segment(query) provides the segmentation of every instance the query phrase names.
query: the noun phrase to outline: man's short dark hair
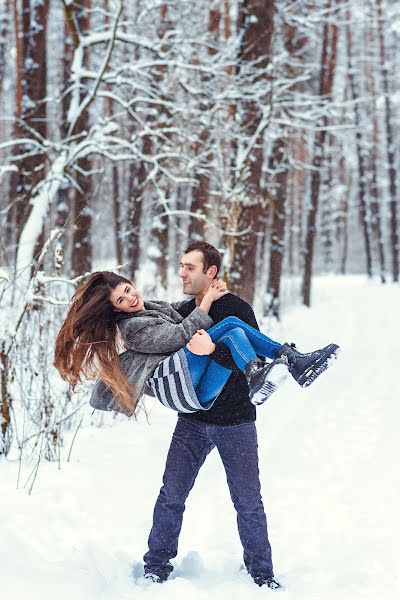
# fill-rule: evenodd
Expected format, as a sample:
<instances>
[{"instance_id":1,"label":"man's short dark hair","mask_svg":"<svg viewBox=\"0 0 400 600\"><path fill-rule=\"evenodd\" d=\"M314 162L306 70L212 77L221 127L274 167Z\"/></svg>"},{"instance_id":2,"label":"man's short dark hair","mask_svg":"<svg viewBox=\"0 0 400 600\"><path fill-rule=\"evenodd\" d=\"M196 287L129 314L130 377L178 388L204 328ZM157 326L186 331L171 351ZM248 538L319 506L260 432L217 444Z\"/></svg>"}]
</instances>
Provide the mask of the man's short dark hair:
<instances>
[{"instance_id":1,"label":"man's short dark hair","mask_svg":"<svg viewBox=\"0 0 400 600\"><path fill-rule=\"evenodd\" d=\"M217 268L217 273L219 272L221 265L222 261L222 257L219 251L215 247L208 243L203 241L195 241L190 243L183 253L186 254L193 251L200 251L203 256L203 272L206 273L209 268L215 265Z\"/></svg>"}]
</instances>

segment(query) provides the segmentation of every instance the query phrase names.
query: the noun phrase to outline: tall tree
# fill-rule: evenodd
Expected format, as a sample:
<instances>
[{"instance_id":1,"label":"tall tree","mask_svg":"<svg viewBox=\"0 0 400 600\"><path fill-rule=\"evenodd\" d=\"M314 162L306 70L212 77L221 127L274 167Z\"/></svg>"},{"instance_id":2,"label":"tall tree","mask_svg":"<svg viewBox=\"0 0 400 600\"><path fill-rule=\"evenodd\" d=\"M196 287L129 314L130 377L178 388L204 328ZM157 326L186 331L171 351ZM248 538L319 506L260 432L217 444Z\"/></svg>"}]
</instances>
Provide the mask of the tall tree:
<instances>
[{"instance_id":1,"label":"tall tree","mask_svg":"<svg viewBox=\"0 0 400 600\"><path fill-rule=\"evenodd\" d=\"M275 141L271 154L271 170L274 174L273 186L271 187L272 220L270 250L269 277L267 290L268 290L269 305L267 309L275 317L279 318L279 300L285 237L286 207L287 186L288 180L287 151L285 147L285 140L278 138Z\"/></svg>"},{"instance_id":2,"label":"tall tree","mask_svg":"<svg viewBox=\"0 0 400 600\"><path fill-rule=\"evenodd\" d=\"M378 269L382 283L386 282L385 248L383 236L381 212L381 188L378 175L380 157L379 152L381 136L380 127L378 116L379 114L377 102L376 76L375 53L374 51L376 38L377 28L374 22L377 16L372 2L368 5L372 12L371 16L370 27L365 33L365 47L371 49L371 54L373 62L365 62L365 78L367 91L367 95L371 98L370 107L368 118L372 125L369 164L368 168L370 175L370 190L371 202L370 206L371 214L371 227L375 242L377 257Z\"/></svg>"},{"instance_id":3,"label":"tall tree","mask_svg":"<svg viewBox=\"0 0 400 600\"><path fill-rule=\"evenodd\" d=\"M2 340L0 348L0 415L1 419L0 440L0 455L7 455L10 448L12 439L11 416L11 397L9 393L9 382L11 379L9 358L5 350L6 342Z\"/></svg>"},{"instance_id":4,"label":"tall tree","mask_svg":"<svg viewBox=\"0 0 400 600\"><path fill-rule=\"evenodd\" d=\"M200 165L196 177L196 184L192 190L192 195L191 212L193 216L190 221L189 228L189 239L204 239L206 228L206 218L211 200L210 197L210 173ZM217 45L219 37L219 32L221 20L221 13L220 0L214 0L210 6L208 16L208 33L209 37L208 48L208 54L210 59L218 53ZM200 133L197 145L197 154L201 154L212 138L211 124L207 124ZM199 107L206 115L213 103L208 93L204 95ZM201 74L201 86L205 87L212 77L211 73L206 73ZM213 158L211 153L207 153L206 161L211 164ZM195 218L196 213L202 218Z\"/></svg>"},{"instance_id":5,"label":"tall tree","mask_svg":"<svg viewBox=\"0 0 400 600\"><path fill-rule=\"evenodd\" d=\"M4 77L5 73L6 61L6 56L7 44L9 43L9 39L11 31L11 21L12 15L11 0L2 0L0 4L0 93L2 92L3 82Z\"/></svg>"},{"instance_id":6,"label":"tall tree","mask_svg":"<svg viewBox=\"0 0 400 600\"><path fill-rule=\"evenodd\" d=\"M270 174L268 184L272 215L269 261L269 271L267 289L268 306L267 311L278 319L280 314L280 294L285 248L287 214L291 211L288 207L288 194L293 208L294 192L293 187L289 190L290 153L294 156L298 150L292 140L294 132L283 126L274 126L278 134L272 146L270 161L268 172ZM286 105L289 105L289 90L295 104L297 95L303 91L301 59L307 46L308 40L297 24L296 17L292 20L283 12L279 22L280 44L283 54L282 75L286 82L287 92L285 96ZM275 107L276 120L284 120L286 115L284 107ZM294 7L294 17L298 16ZM293 237L291 252L293 256ZM294 179L292 174L292 184Z\"/></svg>"},{"instance_id":7,"label":"tall tree","mask_svg":"<svg viewBox=\"0 0 400 600\"><path fill-rule=\"evenodd\" d=\"M305 248L305 261L303 279L303 301L305 305L310 306L311 298L311 281L314 253L314 246L316 234L316 224L319 201L319 197L321 182L321 172L324 162L324 148L329 118L326 111L322 118L322 122L315 135L313 153L313 169L311 177L311 190L310 205L307 217L307 228ZM319 95L322 102L331 98L333 87L336 62L338 28L336 23L326 20L323 26L321 61L319 83ZM338 4L338 0L328 0L327 9L334 16L337 11L332 9Z\"/></svg>"},{"instance_id":8,"label":"tall tree","mask_svg":"<svg viewBox=\"0 0 400 600\"><path fill-rule=\"evenodd\" d=\"M171 184L168 177L161 176L158 181L158 185L154 186L152 182L147 181L147 193L151 194L154 203L153 207L154 215L152 232L156 242L157 251L154 257L160 282L165 289L168 284L169 234L169 228L171 224L168 213L168 205L171 195ZM158 89L161 101L157 116L149 113L148 119L154 123L157 130L159 124L171 124L171 111L167 106L171 99L168 86L168 64L158 64L154 71L154 82ZM169 33L173 28L173 23L168 2L163 1L160 6L157 34L160 44L160 51L163 56L167 56L171 50L171 46L169 42ZM167 139L171 136L164 134Z\"/></svg>"},{"instance_id":9,"label":"tall tree","mask_svg":"<svg viewBox=\"0 0 400 600\"><path fill-rule=\"evenodd\" d=\"M239 4L238 29L241 37L240 54L238 58L238 77L247 88L237 113L241 119L241 137L236 164L236 180L240 182L242 190L240 198L235 198L232 204L232 224L246 232L241 235L230 238L232 263L231 268L232 283L229 285L232 291L241 293L242 297L249 302L253 303L256 277L256 248L262 247L265 224L266 195L261 183L264 158L264 130L268 123L267 115L269 102L268 93L268 68L271 58L272 39L274 27L274 12L275 2L271 0L242 0Z\"/></svg>"},{"instance_id":10,"label":"tall tree","mask_svg":"<svg viewBox=\"0 0 400 600\"><path fill-rule=\"evenodd\" d=\"M377 16L380 57L381 74L384 98L384 116L386 139L386 154L389 177L390 209L391 219L391 237L392 267L393 281L399 282L399 246L398 219L398 208L395 155L395 144L390 99L389 71L388 60L386 56L384 33L383 26L385 22L382 7L382 0L376 0L377 4Z\"/></svg>"},{"instance_id":11,"label":"tall tree","mask_svg":"<svg viewBox=\"0 0 400 600\"><path fill-rule=\"evenodd\" d=\"M141 227L144 198L144 191L148 174L145 162L140 163L132 163L129 168L130 173L128 189L127 212L127 259L131 276L134 279L139 266L141 237ZM151 141L148 137L143 140L143 153L147 155L151 150Z\"/></svg>"},{"instance_id":12,"label":"tall tree","mask_svg":"<svg viewBox=\"0 0 400 600\"><path fill-rule=\"evenodd\" d=\"M10 44L12 33L11 29L12 25L13 12L11 0L1 0L0 5L0 112L2 108L2 102L4 91L3 84L5 84L5 77L8 64L7 49ZM0 224L0 263L6 262L10 247L13 242L13 238L12 225L10 219L2 218ZM7 203L3 208L3 215L5 215L9 208L8 204L10 196L8 189L9 177L5 177L2 182L2 194L4 199L7 199ZM8 126L0 120L0 140L6 139ZM0 172L0 182L2 178L2 174Z\"/></svg>"},{"instance_id":13,"label":"tall tree","mask_svg":"<svg viewBox=\"0 0 400 600\"><path fill-rule=\"evenodd\" d=\"M17 146L15 159L20 161L21 167L15 171L11 179L10 195L14 198L13 205L13 210L8 213L17 243L32 208L30 201L36 185L42 180L46 167L46 156L43 150L43 143L47 135L46 105L47 83L47 66L46 45L48 20L49 0L23 0L19 3L14 0L14 27L16 39L16 62L17 68L16 83L15 128L14 134L15 138L32 138L33 143L22 143Z\"/></svg>"},{"instance_id":14,"label":"tall tree","mask_svg":"<svg viewBox=\"0 0 400 600\"><path fill-rule=\"evenodd\" d=\"M74 54L73 30L71 31L66 12L63 10L63 27L64 31L63 40L63 53L61 59L61 82L62 90L60 136L63 140L67 138L69 124L68 115L70 100L70 94L66 92L69 90L71 84L70 79ZM70 186L70 182L65 181L61 185L55 201L55 223L58 228L64 228L64 234L60 242L62 243L64 251L72 245L73 223L73 197L74 193ZM70 261L67 262L67 272L70 272ZM72 18L72 12L68 16Z\"/></svg>"},{"instance_id":15,"label":"tall tree","mask_svg":"<svg viewBox=\"0 0 400 600\"><path fill-rule=\"evenodd\" d=\"M73 214L72 253L72 274L76 276L91 270L92 260L91 230L92 218L91 195L92 191L91 172L91 157L87 154L78 159L74 166L74 185L72 190ZM67 21L70 27L75 52L80 46L84 55L82 67L88 68L88 54L82 46L81 38L90 31L90 18L91 0L82 0L78 3L71 3L65 6ZM82 139L86 136L89 129L89 122L90 116L88 110L83 110L76 119L72 119L68 132L68 136L77 135ZM76 78L74 85L79 87L79 104L83 103L87 96L87 90L85 86L85 82L80 73L75 73Z\"/></svg>"},{"instance_id":16,"label":"tall tree","mask_svg":"<svg viewBox=\"0 0 400 600\"><path fill-rule=\"evenodd\" d=\"M367 273L370 278L372 275L372 262L371 243L370 220L370 211L369 200L367 196L367 168L362 129L362 123L359 104L360 100L361 92L357 89L355 67L353 61L353 46L351 26L351 13L349 7L347 10L347 24L346 28L348 63L348 76L351 98L354 104L354 119L356 150L358 173L358 188L360 215L362 228L364 235L366 262Z\"/></svg>"}]
</instances>

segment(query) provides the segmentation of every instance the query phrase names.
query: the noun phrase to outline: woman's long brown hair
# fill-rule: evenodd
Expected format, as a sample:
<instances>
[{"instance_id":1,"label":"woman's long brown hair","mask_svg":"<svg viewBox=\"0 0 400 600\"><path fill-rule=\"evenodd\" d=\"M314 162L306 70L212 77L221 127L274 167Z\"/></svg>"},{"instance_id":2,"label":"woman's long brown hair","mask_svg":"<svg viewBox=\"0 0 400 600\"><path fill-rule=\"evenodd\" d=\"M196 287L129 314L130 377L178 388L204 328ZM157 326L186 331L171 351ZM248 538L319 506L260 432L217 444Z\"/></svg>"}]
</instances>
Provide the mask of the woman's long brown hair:
<instances>
[{"instance_id":1,"label":"woman's long brown hair","mask_svg":"<svg viewBox=\"0 0 400 600\"><path fill-rule=\"evenodd\" d=\"M119 283L127 283L132 285L130 281L111 272L94 272L88 279L76 292L72 298L67 316L57 336L55 350L55 365L62 377L70 383L73 390L80 381L82 376L88 378L99 377L111 390L115 399L124 411L134 414L140 398L137 390L120 367L118 358L117 345L117 328L116 313L109 299L110 293Z\"/></svg>"}]
</instances>

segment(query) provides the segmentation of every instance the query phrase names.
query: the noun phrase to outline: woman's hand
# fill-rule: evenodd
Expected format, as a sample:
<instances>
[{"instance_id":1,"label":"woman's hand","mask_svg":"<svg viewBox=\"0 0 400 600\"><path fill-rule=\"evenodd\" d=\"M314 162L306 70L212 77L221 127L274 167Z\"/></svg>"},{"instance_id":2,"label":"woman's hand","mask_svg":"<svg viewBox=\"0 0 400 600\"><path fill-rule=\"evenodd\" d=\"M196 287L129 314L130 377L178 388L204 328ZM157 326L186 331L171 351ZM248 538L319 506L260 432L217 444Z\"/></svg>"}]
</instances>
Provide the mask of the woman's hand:
<instances>
[{"instance_id":1,"label":"woman's hand","mask_svg":"<svg viewBox=\"0 0 400 600\"><path fill-rule=\"evenodd\" d=\"M224 295L228 293L227 286L224 280L218 279L212 282L209 287L204 297L208 299L212 302L219 299Z\"/></svg>"},{"instance_id":2,"label":"woman's hand","mask_svg":"<svg viewBox=\"0 0 400 600\"><path fill-rule=\"evenodd\" d=\"M215 345L212 340L209 334L203 329L197 331L186 345L187 349L194 354L199 355L208 355L215 351Z\"/></svg>"},{"instance_id":3,"label":"woman's hand","mask_svg":"<svg viewBox=\"0 0 400 600\"><path fill-rule=\"evenodd\" d=\"M227 289L226 283L221 279L213 281L210 285L205 294L199 306L202 309L207 313L208 313L210 309L213 302L229 292Z\"/></svg>"}]
</instances>

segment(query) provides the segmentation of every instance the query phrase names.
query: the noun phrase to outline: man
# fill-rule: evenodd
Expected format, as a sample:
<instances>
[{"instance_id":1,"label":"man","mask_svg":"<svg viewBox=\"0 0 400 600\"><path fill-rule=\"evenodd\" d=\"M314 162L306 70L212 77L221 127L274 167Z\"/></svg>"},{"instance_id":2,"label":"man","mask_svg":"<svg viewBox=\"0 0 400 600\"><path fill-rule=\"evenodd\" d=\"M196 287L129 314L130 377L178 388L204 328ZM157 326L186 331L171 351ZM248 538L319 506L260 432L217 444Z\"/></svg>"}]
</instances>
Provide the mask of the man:
<instances>
[{"instance_id":1,"label":"man","mask_svg":"<svg viewBox=\"0 0 400 600\"><path fill-rule=\"evenodd\" d=\"M167 579L173 568L170 562L176 555L186 499L209 452L216 446L223 463L232 500L237 513L238 530L244 552L245 565L256 584L274 589L281 587L274 577L270 543L268 537L266 517L261 497L259 476L255 408L249 401L248 386L244 375L235 365L226 346L217 343L215 350L210 356L214 361L232 370L231 376L211 409L190 414L180 414L172 439L167 458L162 487L154 509L153 524L148 541L149 549L144 558L145 577L161 583ZM188 316L201 301L210 284L216 277L221 265L221 256L217 249L204 242L192 242L184 252L179 273L185 294L195 296L192 300L182 303L177 309L183 317ZM229 316L236 316L253 327L258 328L252 308L237 296L229 293L213 303L209 313L215 324Z\"/></svg>"}]
</instances>

